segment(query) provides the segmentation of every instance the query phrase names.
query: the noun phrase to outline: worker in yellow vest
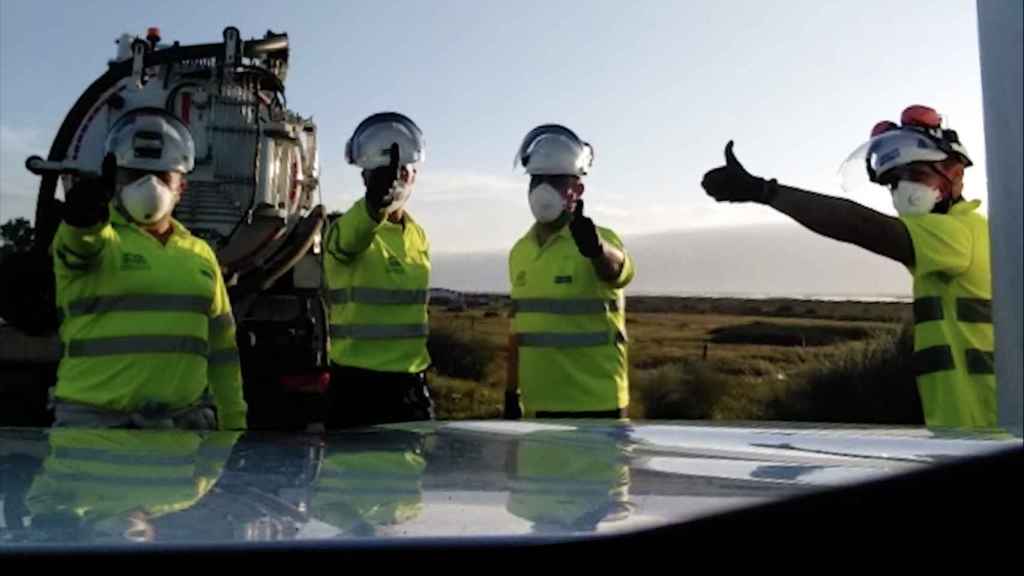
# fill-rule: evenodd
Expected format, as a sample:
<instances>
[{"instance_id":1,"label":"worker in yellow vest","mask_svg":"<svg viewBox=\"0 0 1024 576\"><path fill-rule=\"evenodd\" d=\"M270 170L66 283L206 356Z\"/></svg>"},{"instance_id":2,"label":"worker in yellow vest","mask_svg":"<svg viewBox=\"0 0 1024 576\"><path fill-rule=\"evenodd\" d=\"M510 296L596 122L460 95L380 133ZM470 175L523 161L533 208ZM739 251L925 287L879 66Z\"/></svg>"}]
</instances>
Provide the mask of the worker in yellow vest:
<instances>
[{"instance_id":1,"label":"worker in yellow vest","mask_svg":"<svg viewBox=\"0 0 1024 576\"><path fill-rule=\"evenodd\" d=\"M932 108L914 104L903 111L900 124L886 120L875 125L871 138L850 157L872 182L889 189L898 217L891 217L845 199L818 194L756 177L747 172L732 153L732 141L725 147L726 165L707 172L701 184L716 201L765 203L817 233L856 245L904 264L913 276L915 334L913 364L927 425L939 427L994 427L997 419L996 392L993 365L993 339L989 234L986 218L977 212L981 201L966 201L962 195L964 170L973 164L955 131L943 127L941 116Z\"/></svg>"},{"instance_id":2,"label":"worker in yellow vest","mask_svg":"<svg viewBox=\"0 0 1024 576\"><path fill-rule=\"evenodd\" d=\"M626 418L629 400L624 288L634 278L634 266L619 237L612 230L597 226L583 212L584 177L592 164L592 147L565 126L549 124L532 129L523 140L515 160L530 176L528 201L536 222L512 248L509 259L513 319L510 339L505 412L506 418L528 417L549 418L567 417Z\"/></svg>"},{"instance_id":3,"label":"worker in yellow vest","mask_svg":"<svg viewBox=\"0 0 1024 576\"><path fill-rule=\"evenodd\" d=\"M246 413L232 311L216 256L206 242L194 236L170 214L186 188L185 175L194 168L195 154L191 133L180 120L159 108L139 108L125 113L113 125L105 142L104 178L80 180L66 195L64 219L51 245L56 277L62 351L54 397L56 426L222 429L245 429Z\"/></svg>"},{"instance_id":4,"label":"worker in yellow vest","mask_svg":"<svg viewBox=\"0 0 1024 576\"><path fill-rule=\"evenodd\" d=\"M366 194L330 226L325 238L324 274L329 305L331 374L327 428L334 428L433 419L433 405L425 375L430 359L427 349L428 321L427 305L430 269L429 243L425 232L405 208L426 150L421 130L410 118L396 112L374 113L358 125L346 146L346 161L361 169Z\"/></svg>"}]
</instances>

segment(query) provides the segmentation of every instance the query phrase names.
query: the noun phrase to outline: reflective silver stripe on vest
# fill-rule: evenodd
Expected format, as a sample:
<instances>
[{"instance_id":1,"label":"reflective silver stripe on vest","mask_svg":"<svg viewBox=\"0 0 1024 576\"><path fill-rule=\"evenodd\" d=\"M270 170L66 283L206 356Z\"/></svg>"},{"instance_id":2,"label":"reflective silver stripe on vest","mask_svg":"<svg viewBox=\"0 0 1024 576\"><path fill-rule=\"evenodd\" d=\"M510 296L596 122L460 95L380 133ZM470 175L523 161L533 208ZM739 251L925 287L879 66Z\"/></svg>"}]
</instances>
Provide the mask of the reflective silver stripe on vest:
<instances>
[{"instance_id":1,"label":"reflective silver stripe on vest","mask_svg":"<svg viewBox=\"0 0 1024 576\"><path fill-rule=\"evenodd\" d=\"M319 478L327 480L367 482L378 484L389 484L393 485L405 482L413 482L420 479L422 475L416 472L410 472L406 470L382 470L378 471L349 469L341 470L324 467L318 473Z\"/></svg>"},{"instance_id":2,"label":"reflective silver stripe on vest","mask_svg":"<svg viewBox=\"0 0 1024 576\"><path fill-rule=\"evenodd\" d=\"M157 455L147 452L116 453L103 449L80 447L55 447L51 456L58 459L96 462L114 464L126 464L140 466L182 466L194 464L197 459L195 454L171 455Z\"/></svg>"},{"instance_id":3,"label":"reflective silver stripe on vest","mask_svg":"<svg viewBox=\"0 0 1024 576\"><path fill-rule=\"evenodd\" d=\"M333 290L329 292L331 302L337 304L344 304L349 302L374 305L406 305L427 304L428 294L426 290L409 290L360 287L354 287L350 289Z\"/></svg>"},{"instance_id":4,"label":"reflective silver stripe on vest","mask_svg":"<svg viewBox=\"0 0 1024 576\"><path fill-rule=\"evenodd\" d=\"M974 349L966 349L965 354L966 366L968 374L976 374L981 375L994 374L994 356L993 352Z\"/></svg>"},{"instance_id":5,"label":"reflective silver stripe on vest","mask_svg":"<svg viewBox=\"0 0 1024 576\"><path fill-rule=\"evenodd\" d=\"M235 349L218 350L210 354L207 362L212 365L240 363L240 359L239 352Z\"/></svg>"},{"instance_id":6,"label":"reflective silver stripe on vest","mask_svg":"<svg viewBox=\"0 0 1024 576\"><path fill-rule=\"evenodd\" d=\"M542 313L560 315L601 314L618 311L618 306L616 300L590 299L559 299L537 298L526 298L513 300L512 309L514 313Z\"/></svg>"},{"instance_id":7,"label":"reflective silver stripe on vest","mask_svg":"<svg viewBox=\"0 0 1024 576\"><path fill-rule=\"evenodd\" d=\"M429 328L426 324L375 325L374 325L362 324L358 325L331 325L331 334L332 338L353 339L368 339L372 340L383 339L400 339L419 338L428 336Z\"/></svg>"},{"instance_id":8,"label":"reflective silver stripe on vest","mask_svg":"<svg viewBox=\"0 0 1024 576\"><path fill-rule=\"evenodd\" d=\"M537 494L562 495L570 493L577 494L592 493L608 495L611 490L622 483L610 477L607 481L593 480L582 480L576 477L563 479L555 478L511 478L508 483L509 488L518 492L524 492L532 495ZM613 462L608 462L608 466L615 466Z\"/></svg>"},{"instance_id":9,"label":"reflective silver stripe on vest","mask_svg":"<svg viewBox=\"0 0 1024 576\"><path fill-rule=\"evenodd\" d=\"M138 335L134 336L86 339L71 341L67 347L68 357L89 357L138 354L191 354L206 357L208 349L207 341L200 338L185 336Z\"/></svg>"},{"instance_id":10,"label":"reflective silver stripe on vest","mask_svg":"<svg viewBox=\"0 0 1024 576\"><path fill-rule=\"evenodd\" d=\"M354 287L351 289L352 295L352 301L358 303L382 305L401 305L426 304L428 298L426 290L407 290Z\"/></svg>"},{"instance_id":11,"label":"reflective silver stripe on vest","mask_svg":"<svg viewBox=\"0 0 1024 576\"><path fill-rule=\"evenodd\" d=\"M391 488L381 487L380 484L362 484L367 481L363 479L354 480L349 484L341 486L333 486L329 484L319 484L316 488L316 493L325 495L334 494L351 497L351 496L358 486L358 494L368 499L376 497L398 497L402 496L413 497L418 497L422 495L421 491L418 487L404 488Z\"/></svg>"},{"instance_id":12,"label":"reflective silver stripe on vest","mask_svg":"<svg viewBox=\"0 0 1024 576\"><path fill-rule=\"evenodd\" d=\"M210 319L208 330L211 335L224 333L235 327L235 322L233 316L230 314L224 314Z\"/></svg>"},{"instance_id":13,"label":"reflective silver stripe on vest","mask_svg":"<svg viewBox=\"0 0 1024 576\"><path fill-rule=\"evenodd\" d=\"M915 376L919 376L940 371L951 370L955 368L954 360L951 348L947 345L940 345L927 348L913 352L912 364Z\"/></svg>"},{"instance_id":14,"label":"reflective silver stripe on vest","mask_svg":"<svg viewBox=\"0 0 1024 576\"><path fill-rule=\"evenodd\" d=\"M158 487L178 487L182 489L194 489L195 481L192 474L181 474L178 478L156 477L150 476L142 477L120 476L78 473L54 472L48 472L46 477L51 477L68 483L83 484L89 483L94 484L107 484L113 487L123 486Z\"/></svg>"},{"instance_id":15,"label":"reflective silver stripe on vest","mask_svg":"<svg viewBox=\"0 0 1024 576\"><path fill-rule=\"evenodd\" d=\"M132 312L153 311L186 312L206 314L212 303L211 299L201 296L187 295L146 294L142 295L121 295L84 298L71 302L68 306L68 316L76 316L114 312Z\"/></svg>"},{"instance_id":16,"label":"reflective silver stripe on vest","mask_svg":"<svg viewBox=\"0 0 1024 576\"><path fill-rule=\"evenodd\" d=\"M956 302L957 308L957 320L961 322L972 323L992 323L992 312L990 300L982 299L958 298Z\"/></svg>"},{"instance_id":17,"label":"reflective silver stripe on vest","mask_svg":"<svg viewBox=\"0 0 1024 576\"><path fill-rule=\"evenodd\" d=\"M612 337L606 332L574 333L521 333L516 336L519 347L538 347L561 348L599 346L612 344Z\"/></svg>"},{"instance_id":18,"label":"reflective silver stripe on vest","mask_svg":"<svg viewBox=\"0 0 1024 576\"><path fill-rule=\"evenodd\" d=\"M924 297L913 300L913 315L914 323L917 324L925 322L942 320L944 316L942 305L942 301L940 297Z\"/></svg>"}]
</instances>

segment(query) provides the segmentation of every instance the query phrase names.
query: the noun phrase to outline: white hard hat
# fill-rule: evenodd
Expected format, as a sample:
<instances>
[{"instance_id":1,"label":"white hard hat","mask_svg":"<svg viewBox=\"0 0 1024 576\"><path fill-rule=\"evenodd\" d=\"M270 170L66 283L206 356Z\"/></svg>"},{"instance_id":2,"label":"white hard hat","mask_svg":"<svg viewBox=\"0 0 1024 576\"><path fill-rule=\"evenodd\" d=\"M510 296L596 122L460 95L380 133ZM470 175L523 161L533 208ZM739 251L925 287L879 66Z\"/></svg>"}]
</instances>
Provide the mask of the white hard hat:
<instances>
[{"instance_id":1,"label":"white hard hat","mask_svg":"<svg viewBox=\"0 0 1024 576\"><path fill-rule=\"evenodd\" d=\"M893 128L878 134L856 148L841 165L839 172L843 189L849 194L855 195L874 187L895 184L885 175L896 168L919 162L939 162L947 159L951 154L942 149L932 136L913 128Z\"/></svg>"},{"instance_id":2,"label":"white hard hat","mask_svg":"<svg viewBox=\"0 0 1024 576\"><path fill-rule=\"evenodd\" d=\"M871 139L868 143L865 156L869 173L880 179L888 172L893 169L917 162L938 162L948 158L949 154L941 149L934 139L916 129L900 129L883 133Z\"/></svg>"},{"instance_id":3,"label":"white hard hat","mask_svg":"<svg viewBox=\"0 0 1024 576\"><path fill-rule=\"evenodd\" d=\"M399 160L402 165L421 163L425 158L425 144L421 130L413 121L403 114L392 112L383 112L369 116L358 125L346 145L345 155L348 162L365 170L370 170L388 165L390 161L389 149L394 144L399 144Z\"/></svg>"},{"instance_id":4,"label":"white hard hat","mask_svg":"<svg viewBox=\"0 0 1024 576\"><path fill-rule=\"evenodd\" d=\"M119 168L126 168L156 172L173 172L188 173L193 170L195 162L195 146L189 129L177 118L164 110L157 108L137 108L122 115L111 128L106 139L104 155L113 155Z\"/></svg>"},{"instance_id":5,"label":"white hard hat","mask_svg":"<svg viewBox=\"0 0 1024 576\"><path fill-rule=\"evenodd\" d=\"M536 127L525 136L514 159L514 165L522 165L529 175L571 175L582 176L588 173L593 161L593 151L590 144L582 141L573 131L561 125L547 124Z\"/></svg>"}]
</instances>

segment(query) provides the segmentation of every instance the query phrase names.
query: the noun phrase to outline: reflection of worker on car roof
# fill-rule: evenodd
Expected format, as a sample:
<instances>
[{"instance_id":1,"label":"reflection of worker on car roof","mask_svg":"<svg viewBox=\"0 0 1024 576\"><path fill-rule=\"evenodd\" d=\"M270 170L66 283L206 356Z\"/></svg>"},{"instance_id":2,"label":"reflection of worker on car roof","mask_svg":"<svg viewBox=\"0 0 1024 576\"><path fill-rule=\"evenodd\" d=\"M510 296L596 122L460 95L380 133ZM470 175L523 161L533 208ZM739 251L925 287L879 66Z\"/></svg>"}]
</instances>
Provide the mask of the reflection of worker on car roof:
<instances>
[{"instance_id":1,"label":"reflection of worker on car roof","mask_svg":"<svg viewBox=\"0 0 1024 576\"><path fill-rule=\"evenodd\" d=\"M584 177L592 164L592 147L567 128L559 125L542 125L529 132L523 140L516 158L530 176L528 201L536 222L514 246L508 258L513 312L506 405L506 417L519 417L520 408L516 390L521 393L523 410L529 417L624 417L629 402L624 287L634 278L634 267L618 236L610 229L598 227L583 212Z\"/></svg>"},{"instance_id":2,"label":"reflection of worker on car roof","mask_svg":"<svg viewBox=\"0 0 1024 576\"><path fill-rule=\"evenodd\" d=\"M178 119L161 109L141 108L126 113L115 122L106 139L103 179L83 179L67 192L64 219L52 243L57 289L57 303L63 318L59 329L62 349L55 394L56 426L120 427L245 428L246 420L233 316L217 259L209 245L172 218L171 213L185 189L185 175L195 167L195 149L189 129ZM204 401L211 390L217 417Z\"/></svg>"},{"instance_id":3,"label":"reflection of worker on car roof","mask_svg":"<svg viewBox=\"0 0 1024 576\"><path fill-rule=\"evenodd\" d=\"M430 362L426 344L428 330L427 299L430 269L429 244L424 231L412 218L404 207L413 189L425 149L421 131L412 120L401 114L388 112L371 115L357 126L345 149L348 162L362 169L365 195L330 226L325 241L324 273L330 310L330 356L332 365L327 426L331 428L391 422L433 419L433 407L424 373Z\"/></svg>"},{"instance_id":4,"label":"reflection of worker on car roof","mask_svg":"<svg viewBox=\"0 0 1024 576\"><path fill-rule=\"evenodd\" d=\"M600 431L585 435L577 434L573 442L567 442L565 432L534 432L515 441L508 468L510 493L507 506L509 512L532 523L535 532L591 532L597 530L599 523L625 520L634 509L629 500L630 473L627 459L622 452L622 444L611 434Z\"/></svg>"},{"instance_id":5,"label":"reflection of worker on car roof","mask_svg":"<svg viewBox=\"0 0 1024 576\"><path fill-rule=\"evenodd\" d=\"M144 434L128 430L55 429L49 432L50 451L25 498L26 507L32 517L31 530L40 537L73 532L87 540L153 540L157 538L151 522L154 518L184 510L192 506L211 490L220 476L240 432L200 432L173 430L151 431Z\"/></svg>"},{"instance_id":6,"label":"reflection of worker on car roof","mask_svg":"<svg viewBox=\"0 0 1024 576\"><path fill-rule=\"evenodd\" d=\"M707 172L701 185L718 201L764 203L789 216L816 233L856 245L904 264L913 276L915 337L913 364L927 425L989 427L996 425L996 395L993 359L989 233L986 219L976 212L981 201L966 201L962 196L964 169L973 165L955 131L943 128L940 116L931 107L909 106L902 114L901 123L879 122L872 131L872 136L848 161L855 160L854 169L875 184L889 188L898 217L890 217L850 201L806 191L750 175L733 155L731 141L726 147L726 165Z\"/></svg>"},{"instance_id":7,"label":"reflection of worker on car roof","mask_svg":"<svg viewBox=\"0 0 1024 576\"><path fill-rule=\"evenodd\" d=\"M313 487L309 510L312 516L352 536L372 536L384 533L393 527L417 518L423 510L422 495L422 477L427 464L423 454L423 442L420 434L400 430L378 429L367 433L329 439L322 464Z\"/></svg>"}]
</instances>

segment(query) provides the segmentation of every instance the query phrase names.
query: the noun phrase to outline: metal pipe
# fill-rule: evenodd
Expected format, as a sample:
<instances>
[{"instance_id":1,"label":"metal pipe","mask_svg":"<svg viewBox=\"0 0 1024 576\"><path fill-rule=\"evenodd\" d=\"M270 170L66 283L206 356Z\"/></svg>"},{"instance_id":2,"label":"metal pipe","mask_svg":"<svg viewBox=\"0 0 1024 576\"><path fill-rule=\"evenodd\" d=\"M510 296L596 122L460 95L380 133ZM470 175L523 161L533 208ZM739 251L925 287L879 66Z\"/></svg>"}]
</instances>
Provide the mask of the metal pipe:
<instances>
[{"instance_id":1,"label":"metal pipe","mask_svg":"<svg viewBox=\"0 0 1024 576\"><path fill-rule=\"evenodd\" d=\"M1022 366L1022 323L1021 296L1024 285L1022 281L1022 229L1020 223L1024 185L1022 162L1024 135L1022 128L1022 111L1024 100L1022 89L1024 5L1020 0L977 0L979 48L982 80L987 158L987 166L995 332L995 355L999 425L1019 437L1022 432L1022 384L1024 377Z\"/></svg>"}]
</instances>

